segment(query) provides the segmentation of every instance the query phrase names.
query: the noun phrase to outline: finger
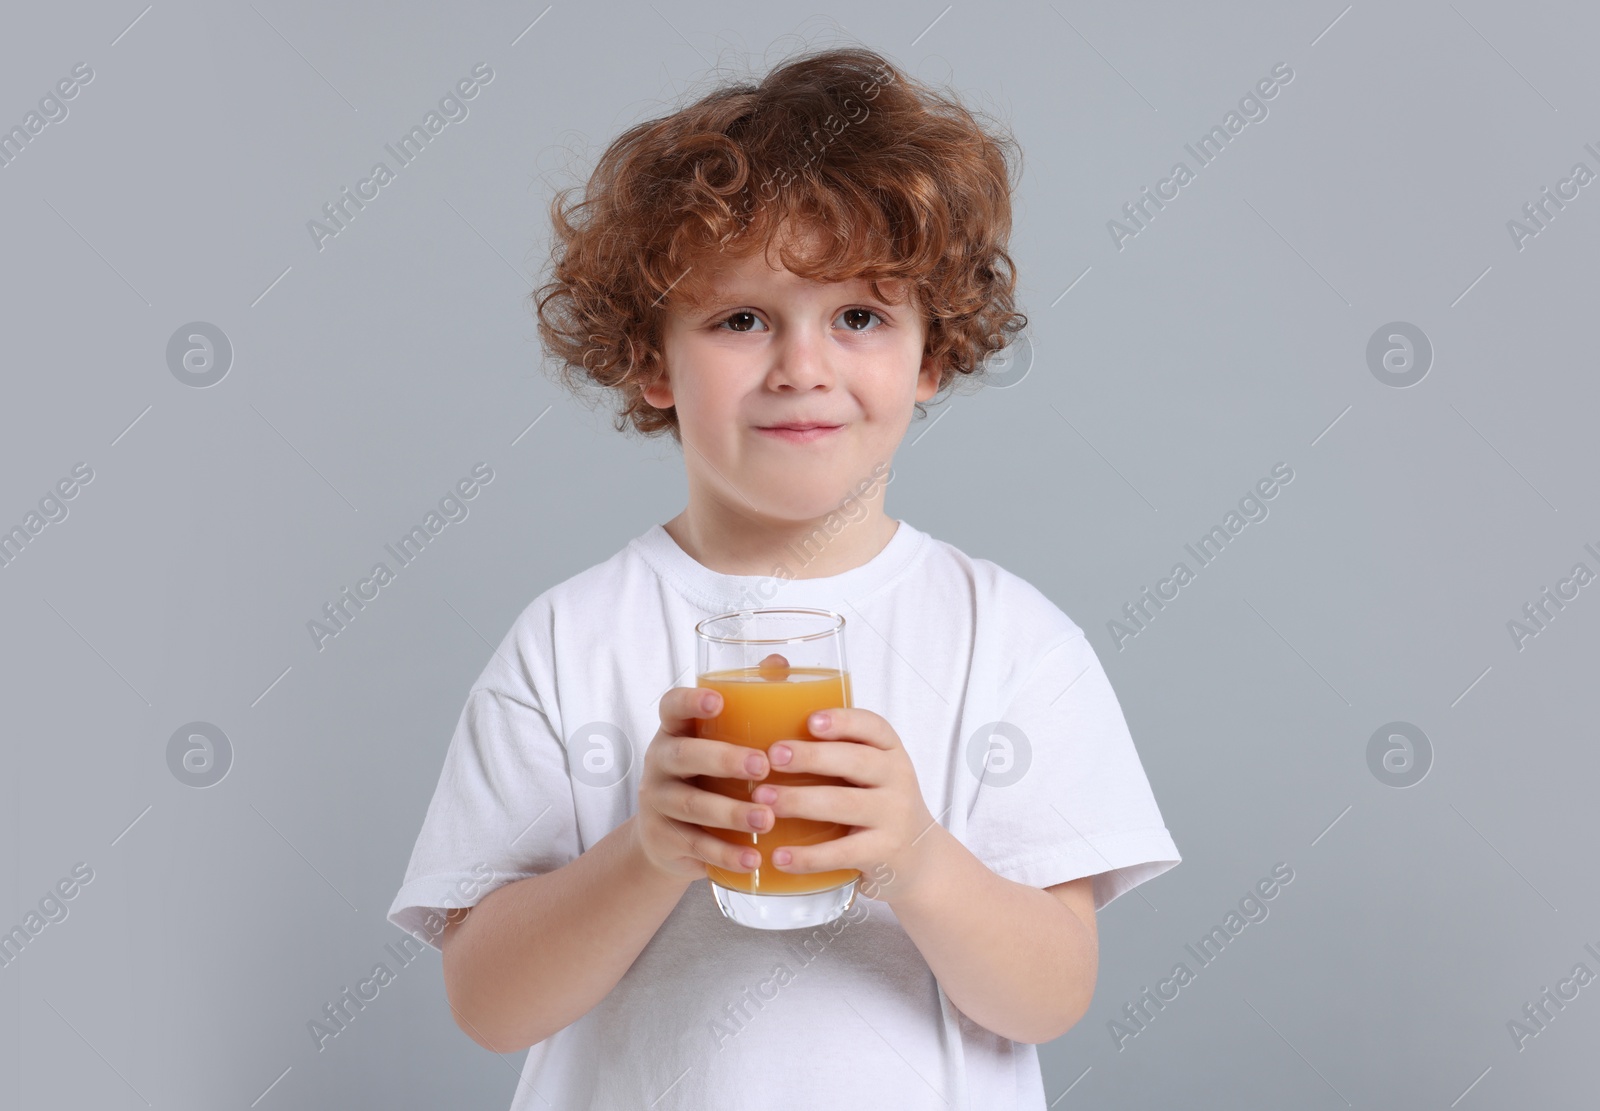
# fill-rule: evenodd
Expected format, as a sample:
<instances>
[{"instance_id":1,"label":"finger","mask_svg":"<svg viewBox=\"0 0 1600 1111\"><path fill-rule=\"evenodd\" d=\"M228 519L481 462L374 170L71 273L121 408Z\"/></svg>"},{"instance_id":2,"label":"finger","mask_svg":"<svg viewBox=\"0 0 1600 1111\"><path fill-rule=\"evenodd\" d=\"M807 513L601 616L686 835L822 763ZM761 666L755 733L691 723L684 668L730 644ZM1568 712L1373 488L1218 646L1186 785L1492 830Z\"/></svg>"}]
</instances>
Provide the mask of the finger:
<instances>
[{"instance_id":1,"label":"finger","mask_svg":"<svg viewBox=\"0 0 1600 1111\"><path fill-rule=\"evenodd\" d=\"M805 773L840 777L862 786L884 786L888 781L890 770L874 747L850 741L826 741L784 740L773 743L767 755L773 771L784 773Z\"/></svg>"},{"instance_id":2,"label":"finger","mask_svg":"<svg viewBox=\"0 0 1600 1111\"><path fill-rule=\"evenodd\" d=\"M688 736L681 736L663 744L656 756L657 767L669 775L683 780L697 775L733 779L762 779L770 770L767 755L762 751L724 741Z\"/></svg>"},{"instance_id":3,"label":"finger","mask_svg":"<svg viewBox=\"0 0 1600 1111\"><path fill-rule=\"evenodd\" d=\"M746 834L768 830L773 827L773 812L768 806L737 800L679 781L666 785L660 793L660 808L668 817L700 826L732 830Z\"/></svg>"},{"instance_id":4,"label":"finger","mask_svg":"<svg viewBox=\"0 0 1600 1111\"><path fill-rule=\"evenodd\" d=\"M658 707L662 730L670 735L691 736L695 733L693 722L697 719L713 717L720 712L722 705L721 695L716 691L694 687L677 687L669 689L662 697Z\"/></svg>"},{"instance_id":5,"label":"finger","mask_svg":"<svg viewBox=\"0 0 1600 1111\"><path fill-rule=\"evenodd\" d=\"M652 806L653 810L660 815L664 823L684 845L688 856L703 863L711 863L726 870L745 872L752 871L760 864L760 854L756 850L731 844L707 832L700 826L675 820L662 813L659 808Z\"/></svg>"},{"instance_id":6,"label":"finger","mask_svg":"<svg viewBox=\"0 0 1600 1111\"><path fill-rule=\"evenodd\" d=\"M759 791L772 790L777 795L770 805L772 813L777 817L796 818L854 826L867 826L873 818L871 790L865 788L823 785L777 787L765 786Z\"/></svg>"},{"instance_id":7,"label":"finger","mask_svg":"<svg viewBox=\"0 0 1600 1111\"><path fill-rule=\"evenodd\" d=\"M760 853L752 846L743 846L726 841L695 825L682 825L681 831L692 844L694 857L703 863L734 872L751 872L760 864Z\"/></svg>"},{"instance_id":8,"label":"finger","mask_svg":"<svg viewBox=\"0 0 1600 1111\"><path fill-rule=\"evenodd\" d=\"M761 863L761 854L754 847L737 845L722 840L708 833L701 833L697 843L700 859L704 862L731 872L749 873L755 870Z\"/></svg>"},{"instance_id":9,"label":"finger","mask_svg":"<svg viewBox=\"0 0 1600 1111\"><path fill-rule=\"evenodd\" d=\"M807 730L817 739L836 739L868 744L881 749L890 750L899 746L900 741L892 727L881 715L866 709L840 707L819 711L827 717L827 724L818 728L816 713L812 714L806 721Z\"/></svg>"},{"instance_id":10,"label":"finger","mask_svg":"<svg viewBox=\"0 0 1600 1111\"><path fill-rule=\"evenodd\" d=\"M818 844L806 846L782 846L772 850L773 865L786 873L810 873L860 867L854 862L864 857L867 834L863 831ZM784 854L788 854L788 863L778 863Z\"/></svg>"}]
</instances>

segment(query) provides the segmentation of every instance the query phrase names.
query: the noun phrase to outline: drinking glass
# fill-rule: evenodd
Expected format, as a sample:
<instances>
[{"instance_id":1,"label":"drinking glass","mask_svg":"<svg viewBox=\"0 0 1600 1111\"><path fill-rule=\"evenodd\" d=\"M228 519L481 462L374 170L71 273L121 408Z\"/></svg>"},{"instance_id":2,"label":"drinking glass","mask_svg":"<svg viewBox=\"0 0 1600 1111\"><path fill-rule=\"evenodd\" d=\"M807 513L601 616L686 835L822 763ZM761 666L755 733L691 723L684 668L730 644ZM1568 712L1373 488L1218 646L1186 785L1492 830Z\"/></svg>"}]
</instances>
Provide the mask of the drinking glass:
<instances>
[{"instance_id":1,"label":"drinking glass","mask_svg":"<svg viewBox=\"0 0 1600 1111\"><path fill-rule=\"evenodd\" d=\"M843 634L845 617L825 609L769 608L724 613L697 623L697 686L719 691L723 705L716 717L696 719L696 735L765 751L777 740L814 738L806 724L812 711L852 705ZM771 864L772 849L782 846L808 846L846 836L850 825L777 815L770 831L747 831L706 827L708 833L735 845L758 849L761 861L752 873L734 872L707 865L712 892L723 915L737 923L758 929L785 929L817 926L840 916L853 902L861 872L852 868L809 873L784 872ZM780 786L849 785L843 778L771 769L764 780L697 776L697 786L747 803L761 782Z\"/></svg>"}]
</instances>

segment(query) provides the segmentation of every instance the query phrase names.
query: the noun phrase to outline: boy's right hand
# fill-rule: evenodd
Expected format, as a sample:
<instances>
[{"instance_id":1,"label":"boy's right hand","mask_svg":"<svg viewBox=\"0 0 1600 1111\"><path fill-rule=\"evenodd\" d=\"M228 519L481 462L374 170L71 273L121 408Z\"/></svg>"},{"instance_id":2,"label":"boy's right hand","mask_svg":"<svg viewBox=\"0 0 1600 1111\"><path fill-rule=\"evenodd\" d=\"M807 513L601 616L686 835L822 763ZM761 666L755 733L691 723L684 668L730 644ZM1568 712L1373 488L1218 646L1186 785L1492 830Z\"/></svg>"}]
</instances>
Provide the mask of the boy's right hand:
<instances>
[{"instance_id":1,"label":"boy's right hand","mask_svg":"<svg viewBox=\"0 0 1600 1111\"><path fill-rule=\"evenodd\" d=\"M691 780L700 775L758 781L770 770L764 753L744 746L695 736L694 719L715 717L722 707L721 695L708 689L679 687L668 690L659 703L660 728L645 754L637 815L638 837L647 859L659 871L673 878L690 881L705 877L707 863L731 872L752 872L759 863L759 854L753 847L730 844L701 827L730 829L747 834L773 828L771 807L738 801L697 786Z\"/></svg>"}]
</instances>

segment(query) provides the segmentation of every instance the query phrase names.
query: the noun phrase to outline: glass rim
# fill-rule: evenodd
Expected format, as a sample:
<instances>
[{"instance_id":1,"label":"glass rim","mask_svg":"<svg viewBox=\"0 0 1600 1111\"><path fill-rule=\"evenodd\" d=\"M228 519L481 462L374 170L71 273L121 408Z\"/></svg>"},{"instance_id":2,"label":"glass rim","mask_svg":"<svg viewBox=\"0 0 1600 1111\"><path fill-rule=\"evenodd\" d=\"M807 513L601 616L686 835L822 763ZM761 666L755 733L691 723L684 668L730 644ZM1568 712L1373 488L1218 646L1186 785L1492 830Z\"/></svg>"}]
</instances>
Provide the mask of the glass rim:
<instances>
[{"instance_id":1,"label":"glass rim","mask_svg":"<svg viewBox=\"0 0 1600 1111\"><path fill-rule=\"evenodd\" d=\"M696 634L704 640L723 644L753 644L762 645L796 643L820 639L841 633L847 621L843 615L831 610L805 607L774 607L729 611L702 620L695 625ZM793 613L830 618L833 622L830 627L819 631L790 637L759 638L732 636L720 636L707 631L705 627L715 622L741 617L783 613Z\"/></svg>"}]
</instances>

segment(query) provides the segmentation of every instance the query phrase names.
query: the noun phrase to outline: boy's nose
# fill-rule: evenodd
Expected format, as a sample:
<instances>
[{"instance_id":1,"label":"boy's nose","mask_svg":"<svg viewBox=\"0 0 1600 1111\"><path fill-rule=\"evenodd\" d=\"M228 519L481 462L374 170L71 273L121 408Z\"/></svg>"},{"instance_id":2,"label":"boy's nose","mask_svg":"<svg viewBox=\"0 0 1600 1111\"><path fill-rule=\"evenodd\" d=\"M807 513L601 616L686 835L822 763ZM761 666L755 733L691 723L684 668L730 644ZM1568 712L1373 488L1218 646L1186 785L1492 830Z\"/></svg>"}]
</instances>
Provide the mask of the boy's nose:
<instances>
[{"instance_id":1,"label":"boy's nose","mask_svg":"<svg viewBox=\"0 0 1600 1111\"><path fill-rule=\"evenodd\" d=\"M823 386L832 386L833 372L822 349L823 343L816 337L792 333L782 341L777 350L776 361L769 375L769 384L774 388L790 387L801 391Z\"/></svg>"}]
</instances>

